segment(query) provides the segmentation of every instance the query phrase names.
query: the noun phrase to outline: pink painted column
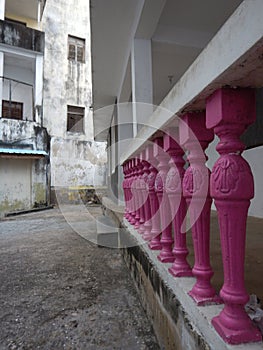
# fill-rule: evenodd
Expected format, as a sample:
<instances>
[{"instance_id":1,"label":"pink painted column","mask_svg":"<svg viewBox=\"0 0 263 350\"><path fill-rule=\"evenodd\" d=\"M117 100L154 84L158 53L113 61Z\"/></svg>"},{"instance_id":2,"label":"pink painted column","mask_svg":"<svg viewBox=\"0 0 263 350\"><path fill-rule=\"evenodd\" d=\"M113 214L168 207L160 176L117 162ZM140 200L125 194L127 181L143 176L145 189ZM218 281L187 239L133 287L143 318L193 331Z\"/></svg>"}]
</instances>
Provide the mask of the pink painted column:
<instances>
[{"instance_id":1,"label":"pink painted column","mask_svg":"<svg viewBox=\"0 0 263 350\"><path fill-rule=\"evenodd\" d=\"M130 221L132 217L132 199L131 201L132 196L131 192L131 188L132 166L132 160L128 160L128 166L127 164L128 170L128 179L127 183L128 205L128 215L127 220Z\"/></svg>"},{"instance_id":2,"label":"pink painted column","mask_svg":"<svg viewBox=\"0 0 263 350\"><path fill-rule=\"evenodd\" d=\"M156 177L158 172L156 167L158 163L155 157L154 150L157 147L163 147L163 141L162 137L157 137L154 141L151 157L150 162L151 166L150 167L150 172L148 180L149 192L150 201L151 209L151 218L152 223L151 236L151 240L148 246L153 250L160 250L162 247L160 242L160 238L161 226L160 220L159 203L155 186Z\"/></svg>"},{"instance_id":3,"label":"pink painted column","mask_svg":"<svg viewBox=\"0 0 263 350\"><path fill-rule=\"evenodd\" d=\"M131 192L131 185L132 167L132 160L128 160L127 165L128 170L127 185L127 192L128 206L128 210L127 219L130 223L132 216L132 209Z\"/></svg>"},{"instance_id":4,"label":"pink painted column","mask_svg":"<svg viewBox=\"0 0 263 350\"><path fill-rule=\"evenodd\" d=\"M135 160L135 203L135 221L134 226L137 230L139 228L140 224L140 216L141 198L141 191L140 184L141 186L140 179L142 167L140 159L138 155Z\"/></svg>"},{"instance_id":5,"label":"pink painted column","mask_svg":"<svg viewBox=\"0 0 263 350\"><path fill-rule=\"evenodd\" d=\"M122 184L124 197L125 204L125 208L124 217L127 218L128 216L128 195L127 190L128 172L128 166L127 168L128 162L125 162L123 165L123 169L124 179Z\"/></svg>"},{"instance_id":6,"label":"pink painted column","mask_svg":"<svg viewBox=\"0 0 263 350\"><path fill-rule=\"evenodd\" d=\"M131 204L131 209L130 222L133 226L135 224L136 206L136 190L135 186L136 174L136 169L137 161L136 159L132 159L131 162L131 177L130 186Z\"/></svg>"},{"instance_id":7,"label":"pink painted column","mask_svg":"<svg viewBox=\"0 0 263 350\"><path fill-rule=\"evenodd\" d=\"M145 222L148 220L149 216L149 209L147 205L148 203L149 205L148 191L148 187L147 182L149 171L149 165L145 159L146 155L146 150L145 150L141 152L141 155L142 171L141 180L141 190L142 210L142 219L140 220L140 224L139 233L143 235L144 235L145 229Z\"/></svg>"},{"instance_id":8,"label":"pink painted column","mask_svg":"<svg viewBox=\"0 0 263 350\"><path fill-rule=\"evenodd\" d=\"M148 241L152 238L151 234L152 224L152 215L150 197L150 185L151 180L150 175L152 167L151 160L152 162L153 154L153 150L152 145L148 145L146 148L145 153L145 159L143 163L144 165L144 175L143 179L145 183L145 194L146 198L145 203L145 221L143 229L143 238ZM153 189L154 191L154 186Z\"/></svg>"},{"instance_id":9,"label":"pink painted column","mask_svg":"<svg viewBox=\"0 0 263 350\"><path fill-rule=\"evenodd\" d=\"M213 168L211 178L211 196L215 199L215 203L218 213L224 273L224 283L220 293L225 305L221 313L212 320L212 324L223 339L230 344L261 341L262 337L260 332L252 323L244 308L249 298L245 288L244 277L244 267L247 214L251 199L254 195L254 188L253 177L248 163L242 158L241 154L245 147L239 138L249 124L253 123L256 117L255 104L255 93L253 89L233 89L227 88L217 90L208 98L206 108L206 122L208 128L214 128L215 133L219 136L220 140L216 148L220 155Z\"/></svg>"},{"instance_id":10,"label":"pink painted column","mask_svg":"<svg viewBox=\"0 0 263 350\"><path fill-rule=\"evenodd\" d=\"M172 265L169 269L169 272L176 277L185 277L192 276L192 270L187 261L188 251L186 241L186 235L185 231L182 227L186 216L186 202L183 196L182 185L183 177L185 172L184 167L185 162L183 159L184 152L178 143L179 141L178 129L176 130L170 130L171 136L166 135L164 149L169 153L170 157L169 164L170 168L166 178L166 189L169 200L173 220L172 221L174 233L174 241L173 254L175 259Z\"/></svg>"},{"instance_id":11,"label":"pink painted column","mask_svg":"<svg viewBox=\"0 0 263 350\"><path fill-rule=\"evenodd\" d=\"M145 221L144 205L145 197L145 184L143 179L144 173L144 167L143 160L145 156L144 157L144 152L143 150L140 154L139 163L139 186L138 184L139 191L138 195L139 201L139 225L137 228L139 233L141 234L143 233L142 228Z\"/></svg>"},{"instance_id":12,"label":"pink painted column","mask_svg":"<svg viewBox=\"0 0 263 350\"><path fill-rule=\"evenodd\" d=\"M159 162L157 167L159 171L158 171L155 182L155 188L157 195L159 203L160 218L161 230L161 237L160 241L161 245L161 251L157 258L162 262L174 262L174 256L172 250L173 246L172 225L172 219L169 201L165 186L166 182L166 178L169 168L168 161L169 163L169 158L167 153L165 153L164 149L166 142L168 136L164 135L163 138L163 147L154 147L154 155Z\"/></svg>"},{"instance_id":13,"label":"pink painted column","mask_svg":"<svg viewBox=\"0 0 263 350\"><path fill-rule=\"evenodd\" d=\"M204 305L221 302L221 300L212 286L210 281L214 273L210 264L210 213L212 201L209 191L210 170L205 165L207 158L204 152L214 137L213 131L206 128L205 121L205 112L199 112L197 113L187 113L182 118L183 122L180 123L180 138L181 142L189 152L188 158L190 165L185 173L183 183L183 192L189 208L194 248L195 262L192 272L196 278L196 282L189 294L198 305Z\"/></svg>"}]
</instances>

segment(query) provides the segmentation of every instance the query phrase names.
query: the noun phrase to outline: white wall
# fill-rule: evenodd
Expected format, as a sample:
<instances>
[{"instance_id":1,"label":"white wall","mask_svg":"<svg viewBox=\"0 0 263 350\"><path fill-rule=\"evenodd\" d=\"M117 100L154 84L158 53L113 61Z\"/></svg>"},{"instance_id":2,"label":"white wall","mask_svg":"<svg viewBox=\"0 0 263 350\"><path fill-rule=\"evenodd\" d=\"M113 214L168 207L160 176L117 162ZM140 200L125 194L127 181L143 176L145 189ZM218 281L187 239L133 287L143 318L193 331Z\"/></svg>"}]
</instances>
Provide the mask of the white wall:
<instances>
[{"instance_id":1,"label":"white wall","mask_svg":"<svg viewBox=\"0 0 263 350\"><path fill-rule=\"evenodd\" d=\"M53 187L83 186L90 185L97 186L101 186L105 184L106 174L106 157L105 144L97 142L87 142L72 140L67 140L56 138L52 138L51 143L51 182Z\"/></svg>"},{"instance_id":2,"label":"white wall","mask_svg":"<svg viewBox=\"0 0 263 350\"><path fill-rule=\"evenodd\" d=\"M49 0L47 2L43 17L43 29L45 33L44 79L44 122L51 136L55 136L67 138L68 134L66 129L67 123L67 105L74 105L86 108L85 123L85 135L78 135L78 139L89 140L93 140L93 130L92 113L90 112L91 100L91 69L90 46L89 4L89 1L61 0ZM68 35L70 35L85 39L86 49L86 63L78 63L68 60Z\"/></svg>"},{"instance_id":3,"label":"white wall","mask_svg":"<svg viewBox=\"0 0 263 350\"><path fill-rule=\"evenodd\" d=\"M243 153L244 158L247 160L251 168L254 177L255 189L255 195L251 203L249 210L249 215L263 218L263 197L262 193L263 187L263 146L248 150Z\"/></svg>"},{"instance_id":4,"label":"white wall","mask_svg":"<svg viewBox=\"0 0 263 350\"><path fill-rule=\"evenodd\" d=\"M94 185L94 181L98 185L105 185L105 171L107 159L105 148L105 143L94 143L93 138L93 122L91 106L92 100L91 62L90 47L90 34L89 1L61 0L48 0L46 6L43 17L43 29L45 33L44 78L43 111L43 122L51 137L51 186L73 186ZM85 107L84 134L67 132L67 105ZM85 51L86 59L85 63L79 63L68 60L68 34L85 40Z\"/></svg>"},{"instance_id":5,"label":"white wall","mask_svg":"<svg viewBox=\"0 0 263 350\"><path fill-rule=\"evenodd\" d=\"M31 164L31 160L25 159L0 159L0 179L1 177L0 186L0 212L4 212L25 209L29 209L31 206L31 171L32 167Z\"/></svg>"}]
</instances>

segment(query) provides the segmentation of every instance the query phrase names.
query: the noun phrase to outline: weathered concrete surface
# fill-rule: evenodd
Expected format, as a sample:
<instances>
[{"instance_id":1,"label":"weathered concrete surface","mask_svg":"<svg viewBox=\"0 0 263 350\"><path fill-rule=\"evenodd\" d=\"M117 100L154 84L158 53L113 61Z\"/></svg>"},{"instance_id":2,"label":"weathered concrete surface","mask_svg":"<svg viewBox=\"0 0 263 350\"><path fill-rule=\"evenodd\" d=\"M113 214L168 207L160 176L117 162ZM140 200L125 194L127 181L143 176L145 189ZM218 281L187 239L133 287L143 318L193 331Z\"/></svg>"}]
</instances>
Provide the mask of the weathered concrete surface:
<instances>
[{"instance_id":1,"label":"weathered concrete surface","mask_svg":"<svg viewBox=\"0 0 263 350\"><path fill-rule=\"evenodd\" d=\"M0 222L0 262L1 266L0 277L0 349L54 349L58 350L63 349L91 350L96 349L159 349L151 327L140 304L132 282L118 250L97 247L81 237L69 226L57 208L46 211L14 217ZM78 206L68 206L68 213L81 223L83 214L78 210ZM89 212L94 216L102 214L99 206L89 208Z\"/></svg>"}]
</instances>

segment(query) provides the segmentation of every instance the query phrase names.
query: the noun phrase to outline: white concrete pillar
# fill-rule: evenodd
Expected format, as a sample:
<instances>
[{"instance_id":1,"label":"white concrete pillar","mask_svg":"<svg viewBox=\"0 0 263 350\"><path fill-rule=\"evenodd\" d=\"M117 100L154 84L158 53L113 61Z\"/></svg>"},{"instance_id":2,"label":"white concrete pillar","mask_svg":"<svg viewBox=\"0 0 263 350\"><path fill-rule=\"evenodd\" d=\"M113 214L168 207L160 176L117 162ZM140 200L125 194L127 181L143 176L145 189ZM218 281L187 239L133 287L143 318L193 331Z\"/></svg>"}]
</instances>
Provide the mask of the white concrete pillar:
<instances>
[{"instance_id":1,"label":"white concrete pillar","mask_svg":"<svg viewBox=\"0 0 263 350\"><path fill-rule=\"evenodd\" d=\"M2 107L3 91L3 78L2 78L4 75L4 53L2 52L0 52L0 119L2 116Z\"/></svg>"},{"instance_id":2,"label":"white concrete pillar","mask_svg":"<svg viewBox=\"0 0 263 350\"><path fill-rule=\"evenodd\" d=\"M117 104L117 113L118 141L117 145L118 149L118 179L121 184L123 180L123 173L122 168L119 163L119 161L123 154L127 152L130 145L131 139L133 138L132 117L132 112L131 103L125 103ZM123 204L123 190L122 186L118 186L118 196L119 204Z\"/></svg>"},{"instance_id":3,"label":"white concrete pillar","mask_svg":"<svg viewBox=\"0 0 263 350\"><path fill-rule=\"evenodd\" d=\"M148 119L152 112L153 94L152 69L152 59L151 44L151 40L138 39L134 39L132 47L131 58L131 67L132 89L133 115L133 136L136 136L138 129L137 125Z\"/></svg>"},{"instance_id":4,"label":"white concrete pillar","mask_svg":"<svg viewBox=\"0 0 263 350\"><path fill-rule=\"evenodd\" d=\"M3 20L4 20L5 16L5 0L0 0L0 19Z\"/></svg>"},{"instance_id":5,"label":"white concrete pillar","mask_svg":"<svg viewBox=\"0 0 263 350\"><path fill-rule=\"evenodd\" d=\"M35 89L34 94L34 98L35 118L36 122L40 123L41 121L41 114L42 106L43 100L42 102L43 96L43 57L42 55L38 55L36 56L35 67L35 80L34 87Z\"/></svg>"}]
</instances>

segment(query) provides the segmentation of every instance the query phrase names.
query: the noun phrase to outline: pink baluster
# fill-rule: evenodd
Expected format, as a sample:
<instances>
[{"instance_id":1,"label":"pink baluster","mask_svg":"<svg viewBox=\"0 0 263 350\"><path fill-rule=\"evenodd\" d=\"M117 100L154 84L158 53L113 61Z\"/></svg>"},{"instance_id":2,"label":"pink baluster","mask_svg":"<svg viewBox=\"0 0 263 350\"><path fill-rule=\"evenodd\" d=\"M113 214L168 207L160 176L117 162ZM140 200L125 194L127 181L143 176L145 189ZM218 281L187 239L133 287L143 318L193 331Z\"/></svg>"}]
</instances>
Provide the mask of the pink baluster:
<instances>
[{"instance_id":1,"label":"pink baluster","mask_svg":"<svg viewBox=\"0 0 263 350\"><path fill-rule=\"evenodd\" d=\"M169 164L170 168L167 175L166 182L166 189L169 200L173 221L172 221L174 232L174 243L173 254L175 259L172 265L169 269L169 272L176 277L185 277L192 276L192 270L187 261L188 251L186 241L186 235L183 225L186 214L186 202L182 192L182 184L184 173L184 166L185 162L183 159L184 152L178 143L179 141L178 129L174 130L170 129L169 132L171 136L165 135L165 144L164 148L170 156Z\"/></svg>"},{"instance_id":2,"label":"pink baluster","mask_svg":"<svg viewBox=\"0 0 263 350\"><path fill-rule=\"evenodd\" d=\"M145 202L144 207L145 217L145 221L143 229L143 237L146 241L150 240L152 236L151 235L152 223L151 219L152 215L151 210L150 196L149 192L150 170L152 166L151 163L150 163L153 157L153 149L151 145L146 146L145 155L145 159L143 163L144 165L144 175L143 179L145 183Z\"/></svg>"},{"instance_id":3,"label":"pink baluster","mask_svg":"<svg viewBox=\"0 0 263 350\"><path fill-rule=\"evenodd\" d=\"M144 233L144 225L146 218L145 208L145 204L148 195L146 191L146 183L145 179L148 177L148 173L146 173L146 166L145 155L145 151L146 150L142 151L140 155L141 164L142 170L141 168L140 181L141 197L141 201L140 206L141 204L140 213L140 226L138 230L139 233L142 234Z\"/></svg>"},{"instance_id":4,"label":"pink baluster","mask_svg":"<svg viewBox=\"0 0 263 350\"><path fill-rule=\"evenodd\" d=\"M144 209L145 195L145 183L143 179L144 175L144 163L145 153L143 150L140 154L139 169L139 186L138 184L139 192L139 209L140 217L138 231L141 235L143 232L143 227L145 219Z\"/></svg>"},{"instance_id":5,"label":"pink baluster","mask_svg":"<svg viewBox=\"0 0 263 350\"><path fill-rule=\"evenodd\" d=\"M128 207L127 214L127 219L130 223L131 217L131 211L132 213L131 204L131 196L130 192L131 178L131 160L128 160L127 163L127 195L127 209Z\"/></svg>"},{"instance_id":6,"label":"pink baluster","mask_svg":"<svg viewBox=\"0 0 263 350\"><path fill-rule=\"evenodd\" d=\"M159 137L154 140L152 156L150 160L150 172L148 180L149 193L151 209L151 219L152 223L151 236L152 237L149 246L152 250L160 250L162 247L160 241L160 236L161 228L159 207L159 203L156 191L155 186L156 177L158 172L156 168L158 163L155 157L154 152L154 148L158 147L162 147L163 143L162 137Z\"/></svg>"},{"instance_id":7,"label":"pink baluster","mask_svg":"<svg viewBox=\"0 0 263 350\"><path fill-rule=\"evenodd\" d=\"M217 90L208 98L206 108L207 128L213 128L220 139L217 149L220 155L213 168L211 178L211 195L215 200L215 204L218 212L224 274L224 283L220 293L225 305L221 313L212 320L212 324L223 339L230 344L261 341L262 337L260 332L252 323L244 308L249 298L245 288L244 277L244 266L247 212L250 204L250 200L254 195L253 175L247 162L242 158L241 154L245 147L239 138L249 124L253 123L256 117L255 104L255 94L253 89L233 89L228 88Z\"/></svg>"},{"instance_id":8,"label":"pink baluster","mask_svg":"<svg viewBox=\"0 0 263 350\"><path fill-rule=\"evenodd\" d=\"M161 246L161 251L159 255L158 254L158 259L163 262L173 262L175 258L172 252L173 245L172 226L172 220L170 207L168 198L165 186L167 173L169 168L168 164L169 160L168 154L166 154L164 150L165 142L165 136L163 136L163 148L159 147L155 147L154 154L158 161L158 171L155 182L155 188L157 195L159 203L160 218L161 228L161 240L160 238Z\"/></svg>"},{"instance_id":9,"label":"pink baluster","mask_svg":"<svg viewBox=\"0 0 263 350\"><path fill-rule=\"evenodd\" d=\"M185 173L183 183L183 193L189 207L193 241L194 247L195 263L192 272L196 278L196 282L189 294L195 301L199 305L203 305L222 302L212 285L210 281L213 275L213 271L210 264L210 214L212 201L209 192L209 185L210 171L205 165L207 158L204 152L208 145L214 138L213 131L207 129L205 125L205 112L199 112L197 113L188 113L182 117L183 122L180 123L180 140L186 147L189 152L188 158L190 165Z\"/></svg>"},{"instance_id":10,"label":"pink baluster","mask_svg":"<svg viewBox=\"0 0 263 350\"><path fill-rule=\"evenodd\" d=\"M136 193L135 191L136 204L136 208L135 223L134 227L137 229L139 229L141 220L145 221L144 220L143 216L142 218L143 213L142 204L143 198L142 200L142 195L141 191L142 191L141 185L142 173L143 166L141 162L140 156L139 156L135 159L137 160L136 171L136 180L135 185Z\"/></svg>"},{"instance_id":11,"label":"pink baluster","mask_svg":"<svg viewBox=\"0 0 263 350\"><path fill-rule=\"evenodd\" d=\"M136 211L136 189L135 185L136 179L136 170L137 161L136 159L132 159L131 162L131 171L132 169L131 176L130 186L131 206L131 217L130 222L133 226L135 224L136 220L135 221Z\"/></svg>"},{"instance_id":12,"label":"pink baluster","mask_svg":"<svg viewBox=\"0 0 263 350\"><path fill-rule=\"evenodd\" d=\"M126 161L123 165L124 180L123 181L123 190L125 205L125 212L124 217L127 218L128 216L128 201L127 186L127 182L128 170L127 166L128 164Z\"/></svg>"},{"instance_id":13,"label":"pink baluster","mask_svg":"<svg viewBox=\"0 0 263 350\"><path fill-rule=\"evenodd\" d=\"M128 202L127 203L128 209L127 220L130 221L131 219L131 214L132 210L131 203L131 172L132 174L131 167L131 160L128 160L127 163L127 194L127 198Z\"/></svg>"}]
</instances>

